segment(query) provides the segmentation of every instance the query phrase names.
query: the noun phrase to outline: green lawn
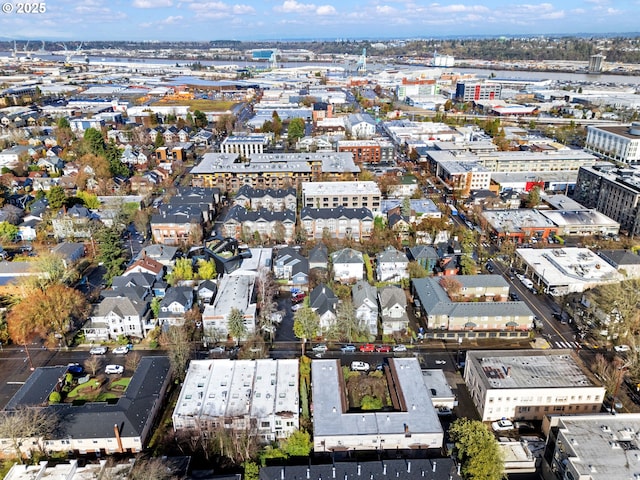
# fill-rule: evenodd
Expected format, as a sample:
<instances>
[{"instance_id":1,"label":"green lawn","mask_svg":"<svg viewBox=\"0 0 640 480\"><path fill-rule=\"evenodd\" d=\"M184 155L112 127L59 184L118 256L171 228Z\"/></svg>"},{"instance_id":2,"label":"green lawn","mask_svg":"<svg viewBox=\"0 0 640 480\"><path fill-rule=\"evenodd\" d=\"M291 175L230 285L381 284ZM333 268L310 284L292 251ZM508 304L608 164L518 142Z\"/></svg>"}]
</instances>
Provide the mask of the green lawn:
<instances>
[{"instance_id":1,"label":"green lawn","mask_svg":"<svg viewBox=\"0 0 640 480\"><path fill-rule=\"evenodd\" d=\"M110 399L119 398L126 389L131 381L131 377L123 377L125 378L120 378L106 385L101 385L94 378L84 384L77 386L69 392L66 396L67 399L75 401L105 401Z\"/></svg>"}]
</instances>

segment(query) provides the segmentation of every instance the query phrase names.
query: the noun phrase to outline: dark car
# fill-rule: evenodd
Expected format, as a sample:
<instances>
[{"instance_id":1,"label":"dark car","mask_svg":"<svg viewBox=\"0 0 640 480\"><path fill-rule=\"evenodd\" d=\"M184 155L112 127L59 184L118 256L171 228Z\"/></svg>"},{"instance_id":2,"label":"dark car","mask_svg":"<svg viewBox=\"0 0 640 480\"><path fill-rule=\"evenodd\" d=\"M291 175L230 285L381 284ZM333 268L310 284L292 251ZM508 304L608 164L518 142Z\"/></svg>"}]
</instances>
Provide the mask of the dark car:
<instances>
[{"instance_id":1,"label":"dark car","mask_svg":"<svg viewBox=\"0 0 640 480\"><path fill-rule=\"evenodd\" d=\"M69 363L67 367L67 371L73 375L81 375L84 373L84 369L80 364L76 363Z\"/></svg>"},{"instance_id":2,"label":"dark car","mask_svg":"<svg viewBox=\"0 0 640 480\"><path fill-rule=\"evenodd\" d=\"M510 294L510 296L512 301L519 301L520 299L519 295L516 293L514 292Z\"/></svg>"}]
</instances>

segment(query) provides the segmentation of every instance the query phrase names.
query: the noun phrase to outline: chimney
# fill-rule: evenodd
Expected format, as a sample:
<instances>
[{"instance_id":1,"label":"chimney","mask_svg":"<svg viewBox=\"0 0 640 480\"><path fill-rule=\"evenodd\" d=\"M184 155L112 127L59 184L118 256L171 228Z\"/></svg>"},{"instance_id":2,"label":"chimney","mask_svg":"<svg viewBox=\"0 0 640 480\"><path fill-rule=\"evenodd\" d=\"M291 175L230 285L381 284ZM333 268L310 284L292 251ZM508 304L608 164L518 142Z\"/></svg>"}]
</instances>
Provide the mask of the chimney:
<instances>
[{"instance_id":1,"label":"chimney","mask_svg":"<svg viewBox=\"0 0 640 480\"><path fill-rule=\"evenodd\" d=\"M114 431L118 447L118 453L124 453L123 445L122 442L120 434L118 425L114 423Z\"/></svg>"}]
</instances>

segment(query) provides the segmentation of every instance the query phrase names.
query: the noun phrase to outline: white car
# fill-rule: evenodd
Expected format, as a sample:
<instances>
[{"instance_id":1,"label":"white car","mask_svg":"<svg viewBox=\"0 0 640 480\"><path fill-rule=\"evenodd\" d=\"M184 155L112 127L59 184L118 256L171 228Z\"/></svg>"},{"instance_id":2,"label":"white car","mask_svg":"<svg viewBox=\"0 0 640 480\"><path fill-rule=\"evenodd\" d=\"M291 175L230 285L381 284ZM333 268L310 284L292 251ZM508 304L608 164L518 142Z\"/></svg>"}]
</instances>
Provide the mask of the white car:
<instances>
[{"instance_id":1,"label":"white car","mask_svg":"<svg viewBox=\"0 0 640 480\"><path fill-rule=\"evenodd\" d=\"M295 304L291 306L291 309L294 313L304 307L303 306L302 304L301 304Z\"/></svg>"},{"instance_id":2,"label":"white car","mask_svg":"<svg viewBox=\"0 0 640 480\"><path fill-rule=\"evenodd\" d=\"M103 355L107 353L108 348L105 346L95 346L97 347L92 347L89 351L90 354L93 355Z\"/></svg>"},{"instance_id":3,"label":"white car","mask_svg":"<svg viewBox=\"0 0 640 480\"><path fill-rule=\"evenodd\" d=\"M312 349L313 352L321 353L325 353L328 349L326 345L324 344L317 344L319 345L315 345Z\"/></svg>"},{"instance_id":4,"label":"white car","mask_svg":"<svg viewBox=\"0 0 640 480\"><path fill-rule=\"evenodd\" d=\"M618 345L614 346L614 350L617 352L627 352L631 350L630 346L623 344L622 345Z\"/></svg>"},{"instance_id":5,"label":"white car","mask_svg":"<svg viewBox=\"0 0 640 480\"><path fill-rule=\"evenodd\" d=\"M356 371L369 371L370 367L368 363L360 361L355 361L351 362L351 370Z\"/></svg>"},{"instance_id":6,"label":"white car","mask_svg":"<svg viewBox=\"0 0 640 480\"><path fill-rule=\"evenodd\" d=\"M114 349L112 351L113 354L123 355L128 353L129 349L126 345L117 347Z\"/></svg>"},{"instance_id":7,"label":"white car","mask_svg":"<svg viewBox=\"0 0 640 480\"><path fill-rule=\"evenodd\" d=\"M502 420L492 422L491 426L494 431L504 431L513 430L514 426L512 422L506 419L500 419Z\"/></svg>"},{"instance_id":8,"label":"white car","mask_svg":"<svg viewBox=\"0 0 640 480\"><path fill-rule=\"evenodd\" d=\"M124 371L124 367L121 365L107 365L105 368L105 373L108 374L122 374Z\"/></svg>"},{"instance_id":9,"label":"white car","mask_svg":"<svg viewBox=\"0 0 640 480\"><path fill-rule=\"evenodd\" d=\"M407 351L407 347L404 345L395 345L392 350L394 351L392 352L405 352Z\"/></svg>"},{"instance_id":10,"label":"white car","mask_svg":"<svg viewBox=\"0 0 640 480\"><path fill-rule=\"evenodd\" d=\"M438 365L444 365L446 364L446 360L435 360L435 364Z\"/></svg>"}]
</instances>

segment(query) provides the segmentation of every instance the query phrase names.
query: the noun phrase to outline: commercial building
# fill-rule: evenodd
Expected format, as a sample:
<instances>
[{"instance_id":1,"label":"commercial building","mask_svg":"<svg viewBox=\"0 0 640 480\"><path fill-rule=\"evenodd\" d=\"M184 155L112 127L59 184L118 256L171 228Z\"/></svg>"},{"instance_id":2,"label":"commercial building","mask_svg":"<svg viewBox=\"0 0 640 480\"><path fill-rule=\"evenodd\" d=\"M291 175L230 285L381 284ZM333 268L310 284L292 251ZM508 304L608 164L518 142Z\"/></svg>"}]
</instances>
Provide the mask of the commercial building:
<instances>
[{"instance_id":1,"label":"commercial building","mask_svg":"<svg viewBox=\"0 0 640 480\"><path fill-rule=\"evenodd\" d=\"M482 100L492 100L501 98L502 85L494 83L482 82L475 81L477 82L465 81L467 82L459 82L456 84L455 99L464 102L470 102Z\"/></svg>"},{"instance_id":2,"label":"commercial building","mask_svg":"<svg viewBox=\"0 0 640 480\"><path fill-rule=\"evenodd\" d=\"M217 359L215 360L191 360L179 397L172 415L173 426L175 431L194 430L214 432L222 428L243 434L247 432L258 437L263 444L287 437L299 427L299 402L298 359L270 359L248 360Z\"/></svg>"},{"instance_id":3,"label":"commercial building","mask_svg":"<svg viewBox=\"0 0 640 480\"><path fill-rule=\"evenodd\" d=\"M587 126L587 135L585 143L585 149L603 157L609 160L624 164L636 164L640 163L640 122L634 122L629 126Z\"/></svg>"},{"instance_id":4,"label":"commercial building","mask_svg":"<svg viewBox=\"0 0 640 480\"><path fill-rule=\"evenodd\" d=\"M601 284L616 283L623 280L623 275L600 257L586 248L568 247L548 249L516 249L516 262L528 277L544 291L556 296L576 292L582 292Z\"/></svg>"},{"instance_id":5,"label":"commercial building","mask_svg":"<svg viewBox=\"0 0 640 480\"><path fill-rule=\"evenodd\" d=\"M620 228L632 236L640 234L640 218L639 214L640 200L640 171L634 168L618 169L608 163L591 167L583 167L579 169L574 195L574 199L586 207L595 209L620 224Z\"/></svg>"},{"instance_id":6,"label":"commercial building","mask_svg":"<svg viewBox=\"0 0 640 480\"><path fill-rule=\"evenodd\" d=\"M542 469L543 477L547 480L562 478L567 479L608 480L613 479L636 479L640 470L640 414L595 414L591 415L570 416L566 415L547 417L543 425L543 430L548 430L546 452Z\"/></svg>"},{"instance_id":7,"label":"commercial building","mask_svg":"<svg viewBox=\"0 0 640 480\"><path fill-rule=\"evenodd\" d=\"M540 213L547 218L557 226L559 235L576 236L588 236L593 235L610 236L614 236L618 234L620 229L620 224L594 209L564 209L562 210L540 210Z\"/></svg>"},{"instance_id":8,"label":"commercial building","mask_svg":"<svg viewBox=\"0 0 640 480\"><path fill-rule=\"evenodd\" d=\"M570 350L511 350L507 351L467 351L464 379L473 401L480 415L482 421L491 421L506 418L516 420L541 420L547 414L583 414L599 412L605 395L605 389L583 365L580 359Z\"/></svg>"},{"instance_id":9,"label":"commercial building","mask_svg":"<svg viewBox=\"0 0 640 480\"><path fill-rule=\"evenodd\" d=\"M370 181L348 181L346 182L306 182L302 184L302 203L303 207L321 208L332 208L339 207L358 208L362 207L367 208L373 211L379 211L382 194L379 187L376 182Z\"/></svg>"},{"instance_id":10,"label":"commercial building","mask_svg":"<svg viewBox=\"0 0 640 480\"><path fill-rule=\"evenodd\" d=\"M366 451L408 449L441 449L443 440L443 430L430 398L430 392L422 380L422 374L418 360L414 358L389 358L385 373L393 408L388 411L365 411L352 409L349 404L349 397L339 359L312 360L313 432L314 449L315 453L347 451Z\"/></svg>"},{"instance_id":11,"label":"commercial building","mask_svg":"<svg viewBox=\"0 0 640 480\"><path fill-rule=\"evenodd\" d=\"M489 234L500 239L509 239L517 243L525 243L532 240L538 241L557 234L559 229L553 222L536 209L521 209L515 210L512 209L508 210L486 210L481 212L481 216L487 227Z\"/></svg>"}]
</instances>

